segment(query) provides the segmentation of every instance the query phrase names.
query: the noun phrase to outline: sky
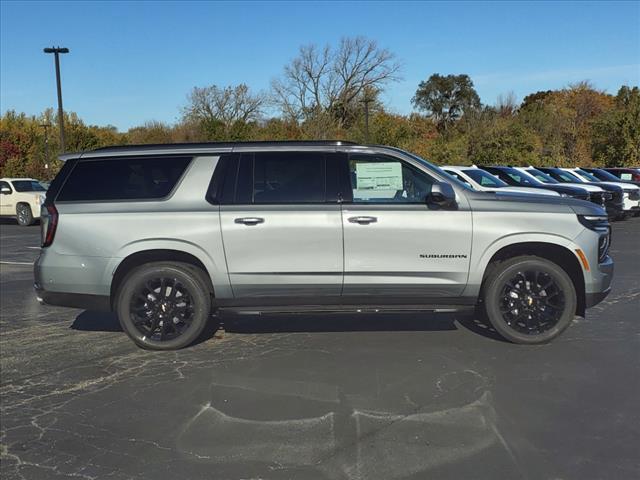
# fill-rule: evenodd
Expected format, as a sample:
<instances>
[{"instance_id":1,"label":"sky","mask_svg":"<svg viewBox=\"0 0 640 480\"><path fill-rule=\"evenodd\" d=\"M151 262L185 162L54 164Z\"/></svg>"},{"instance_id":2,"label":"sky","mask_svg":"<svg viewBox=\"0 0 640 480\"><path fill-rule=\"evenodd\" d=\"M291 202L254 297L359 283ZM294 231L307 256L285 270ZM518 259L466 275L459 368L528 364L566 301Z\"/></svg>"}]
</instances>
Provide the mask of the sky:
<instances>
[{"instance_id":1,"label":"sky","mask_svg":"<svg viewBox=\"0 0 640 480\"><path fill-rule=\"evenodd\" d=\"M181 2L159 1L137 2L0 2L0 105L2 112L12 109L34 115L57 105L53 56L42 53L43 46L64 46L71 52L61 57L64 110L76 112L87 124L114 125L121 131L154 119L170 123L178 121L188 93L195 86L248 84L254 91L268 90L271 80L279 76L288 62L295 57L301 44L336 45L342 37L363 35L394 53L402 65L402 80L387 87L383 99L391 111L404 114L412 111L411 100L419 82L434 74L469 74L484 104L494 104L499 95L513 92L518 100L535 91L561 88L578 81L589 80L597 87L614 94L621 85L640 85L640 2L345 2Z\"/></svg>"}]
</instances>

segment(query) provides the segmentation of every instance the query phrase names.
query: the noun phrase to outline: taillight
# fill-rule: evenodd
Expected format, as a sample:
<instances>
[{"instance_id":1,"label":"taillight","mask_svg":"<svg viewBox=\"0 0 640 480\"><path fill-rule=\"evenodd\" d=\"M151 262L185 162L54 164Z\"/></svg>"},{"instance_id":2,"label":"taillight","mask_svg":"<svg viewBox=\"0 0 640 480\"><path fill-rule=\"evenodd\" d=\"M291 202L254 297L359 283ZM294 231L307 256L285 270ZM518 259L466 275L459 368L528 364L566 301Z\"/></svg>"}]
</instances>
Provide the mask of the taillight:
<instances>
[{"instance_id":1,"label":"taillight","mask_svg":"<svg viewBox=\"0 0 640 480\"><path fill-rule=\"evenodd\" d=\"M41 231L42 247L47 247L51 245L54 239L55 234L58 222L58 212L54 205L45 205L42 207L41 222Z\"/></svg>"}]
</instances>

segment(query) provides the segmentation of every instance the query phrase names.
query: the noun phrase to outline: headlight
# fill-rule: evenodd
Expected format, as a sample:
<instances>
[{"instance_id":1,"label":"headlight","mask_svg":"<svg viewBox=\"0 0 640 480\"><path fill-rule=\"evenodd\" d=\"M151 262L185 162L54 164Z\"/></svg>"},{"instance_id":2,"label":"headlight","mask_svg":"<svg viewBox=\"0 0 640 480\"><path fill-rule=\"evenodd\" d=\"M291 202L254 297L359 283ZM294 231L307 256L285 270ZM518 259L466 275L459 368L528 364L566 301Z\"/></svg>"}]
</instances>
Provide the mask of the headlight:
<instances>
[{"instance_id":1,"label":"headlight","mask_svg":"<svg viewBox=\"0 0 640 480\"><path fill-rule=\"evenodd\" d=\"M587 228L600 234L598 241L598 260L601 264L605 259L608 253L611 242L611 231L607 216L591 215L577 215L579 222Z\"/></svg>"}]
</instances>

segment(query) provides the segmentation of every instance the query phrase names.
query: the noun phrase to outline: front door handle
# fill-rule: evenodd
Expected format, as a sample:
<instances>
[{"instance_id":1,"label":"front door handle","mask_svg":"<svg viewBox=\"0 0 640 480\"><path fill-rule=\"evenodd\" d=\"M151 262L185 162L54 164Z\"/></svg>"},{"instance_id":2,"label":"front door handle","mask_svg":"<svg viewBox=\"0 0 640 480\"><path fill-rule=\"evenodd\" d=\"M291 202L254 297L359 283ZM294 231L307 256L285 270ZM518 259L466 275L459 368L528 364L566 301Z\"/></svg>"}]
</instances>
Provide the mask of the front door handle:
<instances>
[{"instance_id":1,"label":"front door handle","mask_svg":"<svg viewBox=\"0 0 640 480\"><path fill-rule=\"evenodd\" d=\"M264 218L256 217L244 217L240 218L235 218L234 223L247 225L250 226L256 225L262 223L264 223Z\"/></svg>"},{"instance_id":2,"label":"front door handle","mask_svg":"<svg viewBox=\"0 0 640 480\"><path fill-rule=\"evenodd\" d=\"M357 216L353 217L349 217L348 220L351 223L357 223L361 225L367 225L371 223L376 223L377 221L377 217L369 216Z\"/></svg>"}]
</instances>

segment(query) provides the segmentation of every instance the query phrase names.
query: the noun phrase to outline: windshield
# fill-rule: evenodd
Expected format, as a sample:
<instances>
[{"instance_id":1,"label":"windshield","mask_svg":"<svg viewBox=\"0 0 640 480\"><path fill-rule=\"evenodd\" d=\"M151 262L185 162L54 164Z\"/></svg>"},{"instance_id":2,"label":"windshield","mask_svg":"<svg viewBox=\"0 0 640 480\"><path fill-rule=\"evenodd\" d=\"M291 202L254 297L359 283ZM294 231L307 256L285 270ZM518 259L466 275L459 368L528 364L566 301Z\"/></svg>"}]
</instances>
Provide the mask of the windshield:
<instances>
[{"instance_id":1,"label":"windshield","mask_svg":"<svg viewBox=\"0 0 640 480\"><path fill-rule=\"evenodd\" d=\"M602 180L609 181L620 182L621 179L618 177L605 170L599 169L594 169L594 175L601 179Z\"/></svg>"},{"instance_id":2,"label":"windshield","mask_svg":"<svg viewBox=\"0 0 640 480\"><path fill-rule=\"evenodd\" d=\"M600 182L601 180L592 174L588 172L581 169L580 169L576 172L588 180L596 182Z\"/></svg>"},{"instance_id":3,"label":"windshield","mask_svg":"<svg viewBox=\"0 0 640 480\"><path fill-rule=\"evenodd\" d=\"M527 169L527 173L534 177L535 178L539 181L543 183L552 184L557 184L561 182L559 182L550 176L536 169Z\"/></svg>"},{"instance_id":4,"label":"windshield","mask_svg":"<svg viewBox=\"0 0 640 480\"><path fill-rule=\"evenodd\" d=\"M46 191L38 181L32 180L14 180L12 182L14 189L18 192L42 191Z\"/></svg>"},{"instance_id":5,"label":"windshield","mask_svg":"<svg viewBox=\"0 0 640 480\"><path fill-rule=\"evenodd\" d=\"M577 176L570 173L564 170L556 169L555 168L554 172L560 179L561 182L568 183L585 183L585 180L582 179Z\"/></svg>"},{"instance_id":6,"label":"windshield","mask_svg":"<svg viewBox=\"0 0 640 480\"><path fill-rule=\"evenodd\" d=\"M520 186L527 186L538 187L540 184L540 182L530 175L510 167L503 167L501 170Z\"/></svg>"},{"instance_id":7,"label":"windshield","mask_svg":"<svg viewBox=\"0 0 640 480\"><path fill-rule=\"evenodd\" d=\"M423 165L431 169L434 169L452 183L461 187L467 190L474 190L471 186L455 177L438 166L433 164L414 154L406 151L405 150L395 149L411 157Z\"/></svg>"},{"instance_id":8,"label":"windshield","mask_svg":"<svg viewBox=\"0 0 640 480\"><path fill-rule=\"evenodd\" d=\"M464 169L463 172L480 185L484 187L498 188L507 187L508 185L507 183L492 175L482 170L478 169Z\"/></svg>"}]
</instances>

